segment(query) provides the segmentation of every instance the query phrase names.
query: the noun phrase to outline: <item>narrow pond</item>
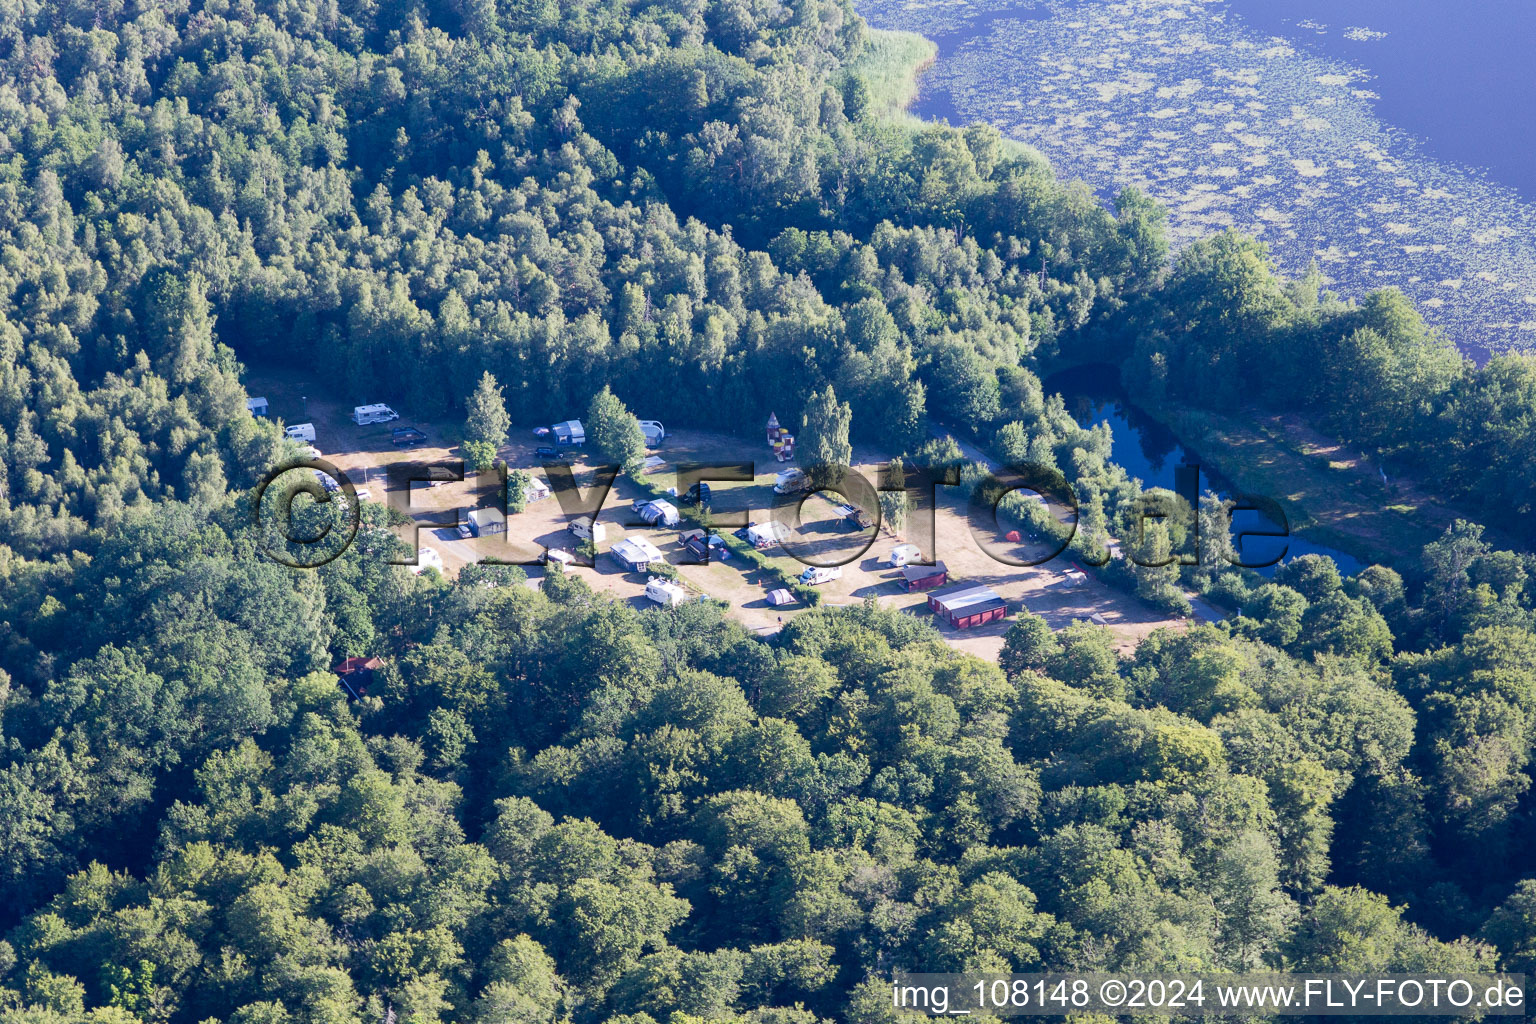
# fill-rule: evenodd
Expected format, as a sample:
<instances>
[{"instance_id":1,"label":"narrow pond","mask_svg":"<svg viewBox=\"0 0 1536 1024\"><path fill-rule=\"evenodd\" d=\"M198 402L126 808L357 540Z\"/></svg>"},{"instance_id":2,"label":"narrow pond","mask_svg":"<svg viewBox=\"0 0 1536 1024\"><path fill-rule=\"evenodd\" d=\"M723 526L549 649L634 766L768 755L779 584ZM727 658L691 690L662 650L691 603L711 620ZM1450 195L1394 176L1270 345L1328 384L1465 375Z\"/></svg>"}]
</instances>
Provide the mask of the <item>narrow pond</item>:
<instances>
[{"instance_id":1,"label":"narrow pond","mask_svg":"<svg viewBox=\"0 0 1536 1024\"><path fill-rule=\"evenodd\" d=\"M1174 489L1176 467L1198 465L1201 494L1208 490L1229 497L1235 489L1230 482L1201 464L1198 455L1184 447L1168 428L1134 406L1121 386L1116 368L1091 364L1062 371L1044 380L1045 393L1061 393L1072 416L1084 427L1108 422L1113 432L1112 460L1142 482L1143 487ZM1311 552L1333 558L1343 575L1355 575L1365 564L1348 553L1294 535L1283 539L1250 537L1239 548L1247 562L1270 561L1284 549L1283 561ZM1234 516L1234 534L1244 529L1266 529L1265 522L1257 513L1238 512ZM1273 566L1256 571L1271 576Z\"/></svg>"}]
</instances>

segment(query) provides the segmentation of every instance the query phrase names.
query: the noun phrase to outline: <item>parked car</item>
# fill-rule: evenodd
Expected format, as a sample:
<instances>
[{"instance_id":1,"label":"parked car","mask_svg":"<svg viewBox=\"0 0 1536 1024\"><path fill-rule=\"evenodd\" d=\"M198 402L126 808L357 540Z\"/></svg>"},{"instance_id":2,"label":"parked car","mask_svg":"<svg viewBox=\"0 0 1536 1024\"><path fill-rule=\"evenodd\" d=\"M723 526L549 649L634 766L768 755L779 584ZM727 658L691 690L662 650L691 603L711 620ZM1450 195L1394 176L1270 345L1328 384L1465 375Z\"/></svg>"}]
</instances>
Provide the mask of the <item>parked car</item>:
<instances>
[{"instance_id":1,"label":"parked car","mask_svg":"<svg viewBox=\"0 0 1536 1024\"><path fill-rule=\"evenodd\" d=\"M466 540L471 538L473 534L468 523L460 523L456 530L458 537Z\"/></svg>"},{"instance_id":2,"label":"parked car","mask_svg":"<svg viewBox=\"0 0 1536 1024\"><path fill-rule=\"evenodd\" d=\"M534 451L534 456L541 459L552 460L559 459L561 453L551 446L539 446Z\"/></svg>"},{"instance_id":3,"label":"parked car","mask_svg":"<svg viewBox=\"0 0 1536 1024\"><path fill-rule=\"evenodd\" d=\"M711 489L709 483L702 481L698 481L679 499L684 506L692 506L697 505L706 509L711 505Z\"/></svg>"},{"instance_id":4,"label":"parked car","mask_svg":"<svg viewBox=\"0 0 1536 1024\"><path fill-rule=\"evenodd\" d=\"M408 427L404 428L394 428L391 432L391 443L397 447L406 447L421 443L427 439L425 433L417 429Z\"/></svg>"}]
</instances>

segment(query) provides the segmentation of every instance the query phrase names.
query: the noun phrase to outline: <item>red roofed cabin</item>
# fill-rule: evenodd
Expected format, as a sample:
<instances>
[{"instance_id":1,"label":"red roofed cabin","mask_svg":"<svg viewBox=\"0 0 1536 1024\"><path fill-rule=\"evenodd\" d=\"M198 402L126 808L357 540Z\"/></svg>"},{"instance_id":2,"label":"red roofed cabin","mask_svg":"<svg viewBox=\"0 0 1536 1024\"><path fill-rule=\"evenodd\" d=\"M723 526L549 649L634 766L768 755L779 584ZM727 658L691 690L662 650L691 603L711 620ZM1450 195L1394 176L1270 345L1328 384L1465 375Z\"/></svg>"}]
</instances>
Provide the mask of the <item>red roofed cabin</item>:
<instances>
[{"instance_id":1,"label":"red roofed cabin","mask_svg":"<svg viewBox=\"0 0 1536 1024\"><path fill-rule=\"evenodd\" d=\"M974 584L964 584L929 595L928 604L935 614L957 629L966 629L1005 618L1007 611L1006 602L988 587Z\"/></svg>"},{"instance_id":2,"label":"red roofed cabin","mask_svg":"<svg viewBox=\"0 0 1536 1024\"><path fill-rule=\"evenodd\" d=\"M334 666L332 670L338 675L339 684L350 700L358 700L367 695L368 689L374 679L375 672L383 666L383 660L375 656L349 658Z\"/></svg>"},{"instance_id":3,"label":"red roofed cabin","mask_svg":"<svg viewBox=\"0 0 1536 1024\"><path fill-rule=\"evenodd\" d=\"M947 582L947 568L943 561L937 561L934 565L928 566L909 563L901 569L905 589L909 592L944 586Z\"/></svg>"}]
</instances>

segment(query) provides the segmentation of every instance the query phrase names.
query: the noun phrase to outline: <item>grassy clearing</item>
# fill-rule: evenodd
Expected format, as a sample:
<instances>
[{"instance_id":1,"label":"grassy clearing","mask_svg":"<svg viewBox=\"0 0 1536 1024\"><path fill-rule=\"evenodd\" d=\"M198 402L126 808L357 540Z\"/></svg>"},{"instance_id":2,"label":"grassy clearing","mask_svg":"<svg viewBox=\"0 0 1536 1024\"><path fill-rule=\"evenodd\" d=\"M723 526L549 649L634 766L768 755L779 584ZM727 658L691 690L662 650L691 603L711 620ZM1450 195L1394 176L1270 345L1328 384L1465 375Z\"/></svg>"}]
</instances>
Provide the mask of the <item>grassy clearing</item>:
<instances>
[{"instance_id":1,"label":"grassy clearing","mask_svg":"<svg viewBox=\"0 0 1536 1024\"><path fill-rule=\"evenodd\" d=\"M938 44L916 33L890 30L871 29L869 40L863 53L850 66L850 72L863 80L868 90L872 108L882 119L912 131L921 130L933 123L912 113L908 109L919 93L919 79L923 71L937 59ZM1049 168L1049 161L1032 145L1005 135L1001 141L1003 156Z\"/></svg>"},{"instance_id":2,"label":"grassy clearing","mask_svg":"<svg viewBox=\"0 0 1536 1024\"><path fill-rule=\"evenodd\" d=\"M1416 554L1424 545L1438 538L1454 517L1454 513L1438 503L1379 482L1352 465L1309 453L1276 422L1241 420L1204 411L1167 408L1148 409L1214 469L1244 491L1275 498L1285 510L1292 532L1350 553L1369 562L1392 565Z\"/></svg>"},{"instance_id":3,"label":"grassy clearing","mask_svg":"<svg viewBox=\"0 0 1536 1024\"><path fill-rule=\"evenodd\" d=\"M937 46L934 42L916 33L899 31L871 29L865 49L850 66L850 72L862 80L867 88L871 106L883 116L897 120L910 121L915 127L923 122L905 112L919 92L918 78L921 71L936 58Z\"/></svg>"}]
</instances>

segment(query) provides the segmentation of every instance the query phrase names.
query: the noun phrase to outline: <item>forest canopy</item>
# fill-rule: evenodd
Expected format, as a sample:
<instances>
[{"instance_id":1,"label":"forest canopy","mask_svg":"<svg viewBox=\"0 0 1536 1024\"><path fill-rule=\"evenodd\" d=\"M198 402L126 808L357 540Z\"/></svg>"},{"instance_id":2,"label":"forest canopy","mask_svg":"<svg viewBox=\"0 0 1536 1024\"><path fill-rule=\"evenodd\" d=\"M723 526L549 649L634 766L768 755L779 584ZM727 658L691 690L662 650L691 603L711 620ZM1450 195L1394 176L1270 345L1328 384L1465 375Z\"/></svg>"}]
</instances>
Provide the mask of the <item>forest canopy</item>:
<instances>
[{"instance_id":1,"label":"forest canopy","mask_svg":"<svg viewBox=\"0 0 1536 1024\"><path fill-rule=\"evenodd\" d=\"M1310 279L1282 282L1255 241L1224 235L1170 256L1161 209L1133 189L1106 204L988 126L908 125L881 117L855 67L870 34L846 0L15 0L0 7L0 1020L8 1024L595 1022L804 1024L888 1019L882 986L893 969L1531 970L1536 964L1530 752L1536 736L1536 562L1489 544L1475 519L1529 514L1536 477L1536 369L1527 357L1465 362L1392 291L1346 303ZM1134 515L1142 487L1112 460L1108 428L1082 428L1040 381L1053 361L1121 361L1132 387L1158 400L1229 411L1246 402L1294 414L1449 481L1468 517L1399 567L1371 566L1350 579L1314 555L1260 578L1206 559L1186 570L1113 566L1105 576L1172 611L1195 589L1233 613L1222 622L1156 632L1124 656L1105 627L1015 619L998 665L954 651L928 623L871 606L805 611L765 641L710 604L637 612L558 572L532 590L516 567L412 575L363 542L315 572L275 565L247 514L252 484L292 448L274 423L246 415L245 365L302 365L357 401L386 397L465 426L492 449L510 427L594 408L605 447L632 462L635 397L661 416L756 432L771 409L838 453L855 441L927 461L966 461L932 427L1070 479L1083 504L1075 552L1106 553ZM363 654L380 656L377 685L350 702L329 667ZM1148 543L1182 541L1178 522Z\"/></svg>"}]
</instances>

